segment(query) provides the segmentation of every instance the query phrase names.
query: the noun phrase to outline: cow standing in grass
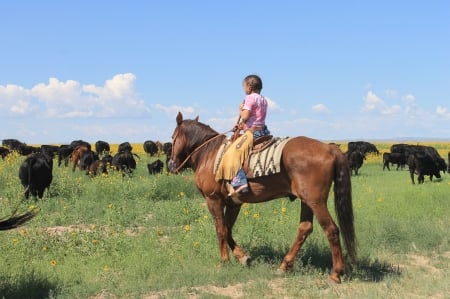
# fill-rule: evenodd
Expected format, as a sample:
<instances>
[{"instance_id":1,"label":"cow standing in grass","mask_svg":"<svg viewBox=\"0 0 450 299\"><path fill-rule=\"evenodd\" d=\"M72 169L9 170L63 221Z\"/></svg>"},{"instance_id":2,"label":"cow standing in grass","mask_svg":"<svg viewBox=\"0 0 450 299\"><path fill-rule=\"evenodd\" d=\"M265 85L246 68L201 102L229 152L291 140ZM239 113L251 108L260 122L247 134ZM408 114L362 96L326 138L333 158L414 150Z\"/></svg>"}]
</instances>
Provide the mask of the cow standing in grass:
<instances>
[{"instance_id":1,"label":"cow standing in grass","mask_svg":"<svg viewBox=\"0 0 450 299\"><path fill-rule=\"evenodd\" d=\"M164 167L164 163L159 159L151 163L148 163L147 165L148 171L150 175L157 174L161 174Z\"/></svg>"},{"instance_id":2,"label":"cow standing in grass","mask_svg":"<svg viewBox=\"0 0 450 299\"><path fill-rule=\"evenodd\" d=\"M351 174L358 175L358 172L361 167L362 167L364 158L365 158L363 153L362 152L358 150L353 150L355 151L349 151L345 154L349 163Z\"/></svg>"},{"instance_id":3,"label":"cow standing in grass","mask_svg":"<svg viewBox=\"0 0 450 299\"><path fill-rule=\"evenodd\" d=\"M0 147L0 155L2 158L4 160L6 156L10 155L12 152L11 150L5 147L1 146Z\"/></svg>"},{"instance_id":4,"label":"cow standing in grass","mask_svg":"<svg viewBox=\"0 0 450 299\"><path fill-rule=\"evenodd\" d=\"M410 172L410 176L413 184L415 184L414 178L414 174L417 174L418 178L418 184L424 183L424 176L429 175L431 182L434 175L437 178L441 178L440 171L432 157L428 154L424 152L418 152L409 155L408 160L408 165Z\"/></svg>"},{"instance_id":5,"label":"cow standing in grass","mask_svg":"<svg viewBox=\"0 0 450 299\"><path fill-rule=\"evenodd\" d=\"M28 199L30 194L34 197L38 197L41 199L45 190L50 186L53 177L52 173L53 169L53 157L45 152L29 155L22 163L19 169L19 177L23 186L25 187L25 198Z\"/></svg>"},{"instance_id":6,"label":"cow standing in grass","mask_svg":"<svg viewBox=\"0 0 450 299\"><path fill-rule=\"evenodd\" d=\"M390 172L390 169L389 164L397 164L397 166L396 170L399 170L399 168L403 169L405 167L407 160L406 162L406 158L403 153L397 153L393 152L395 153L383 153L383 171L384 171L386 167Z\"/></svg>"}]
</instances>

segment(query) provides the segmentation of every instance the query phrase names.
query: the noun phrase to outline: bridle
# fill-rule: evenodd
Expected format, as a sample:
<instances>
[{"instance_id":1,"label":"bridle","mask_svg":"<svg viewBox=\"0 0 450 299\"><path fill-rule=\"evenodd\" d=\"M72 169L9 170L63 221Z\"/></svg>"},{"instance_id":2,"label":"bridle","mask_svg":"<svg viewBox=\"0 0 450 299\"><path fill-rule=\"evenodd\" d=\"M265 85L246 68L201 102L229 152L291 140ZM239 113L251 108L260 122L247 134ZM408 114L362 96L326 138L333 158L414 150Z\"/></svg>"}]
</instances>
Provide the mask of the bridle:
<instances>
[{"instance_id":1,"label":"bridle","mask_svg":"<svg viewBox=\"0 0 450 299\"><path fill-rule=\"evenodd\" d=\"M178 173L180 169L184 166L191 157L191 156L197 152L206 145L212 141L216 139L221 136L223 136L227 133L235 131L232 129L219 134L218 134L207 140L195 148L183 161L173 172ZM173 138L172 139L172 146L171 159L173 162L174 151L174 147L176 139L178 136L178 129L177 131Z\"/></svg>"}]
</instances>

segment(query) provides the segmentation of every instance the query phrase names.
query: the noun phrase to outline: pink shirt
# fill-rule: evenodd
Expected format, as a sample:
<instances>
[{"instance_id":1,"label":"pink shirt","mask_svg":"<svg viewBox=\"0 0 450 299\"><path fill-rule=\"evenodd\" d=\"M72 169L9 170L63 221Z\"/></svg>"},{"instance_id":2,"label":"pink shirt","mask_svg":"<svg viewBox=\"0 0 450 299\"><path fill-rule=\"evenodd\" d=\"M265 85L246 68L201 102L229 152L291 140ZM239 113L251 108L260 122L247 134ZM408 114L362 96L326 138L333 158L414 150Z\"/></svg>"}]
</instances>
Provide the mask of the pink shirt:
<instances>
[{"instance_id":1,"label":"pink shirt","mask_svg":"<svg viewBox=\"0 0 450 299\"><path fill-rule=\"evenodd\" d=\"M243 108L250 111L250 118L246 121L244 129L248 129L253 126L265 126L265 120L267 112L267 106L268 104L266 99L261 95L256 93L252 93L252 94L245 96Z\"/></svg>"}]
</instances>

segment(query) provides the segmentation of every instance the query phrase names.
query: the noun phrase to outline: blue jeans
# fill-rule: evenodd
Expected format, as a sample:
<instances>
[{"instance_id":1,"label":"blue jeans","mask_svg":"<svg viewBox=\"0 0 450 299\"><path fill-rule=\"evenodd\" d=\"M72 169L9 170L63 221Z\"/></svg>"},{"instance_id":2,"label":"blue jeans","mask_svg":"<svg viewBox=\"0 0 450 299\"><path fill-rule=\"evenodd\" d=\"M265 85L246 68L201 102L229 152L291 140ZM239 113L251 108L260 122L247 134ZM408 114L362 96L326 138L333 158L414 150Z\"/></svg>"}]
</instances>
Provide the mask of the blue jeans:
<instances>
[{"instance_id":1,"label":"blue jeans","mask_svg":"<svg viewBox=\"0 0 450 299\"><path fill-rule=\"evenodd\" d=\"M246 175L243 169L241 168L237 173L235 177L231 180L231 185L235 188L245 184L247 184L247 180Z\"/></svg>"},{"instance_id":2,"label":"blue jeans","mask_svg":"<svg viewBox=\"0 0 450 299\"><path fill-rule=\"evenodd\" d=\"M255 131L253 134L254 139L267 135L271 134L270 133L270 132L267 128L267 126L263 126L265 127L261 130Z\"/></svg>"}]
</instances>

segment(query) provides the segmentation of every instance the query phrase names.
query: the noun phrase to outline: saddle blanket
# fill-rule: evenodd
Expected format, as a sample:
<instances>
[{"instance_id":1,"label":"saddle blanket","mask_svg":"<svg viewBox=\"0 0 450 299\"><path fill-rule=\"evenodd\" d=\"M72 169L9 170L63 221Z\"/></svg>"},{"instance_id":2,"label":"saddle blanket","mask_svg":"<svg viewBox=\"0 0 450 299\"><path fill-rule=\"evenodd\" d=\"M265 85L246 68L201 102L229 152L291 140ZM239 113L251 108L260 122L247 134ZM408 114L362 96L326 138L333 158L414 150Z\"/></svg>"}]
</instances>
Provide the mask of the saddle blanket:
<instances>
[{"instance_id":1,"label":"saddle blanket","mask_svg":"<svg viewBox=\"0 0 450 299\"><path fill-rule=\"evenodd\" d=\"M282 138L276 137L274 143L262 150L256 151L250 151L248 164L248 169L244 168L246 170L246 174L248 178L252 178L275 174L280 172L280 164L282 151L285 145L291 138L287 137L286 138ZM216 174L218 168L222 158L227 149L232 143L229 139L227 142L222 144L218 151L217 155L215 159L214 168L214 174Z\"/></svg>"}]
</instances>

